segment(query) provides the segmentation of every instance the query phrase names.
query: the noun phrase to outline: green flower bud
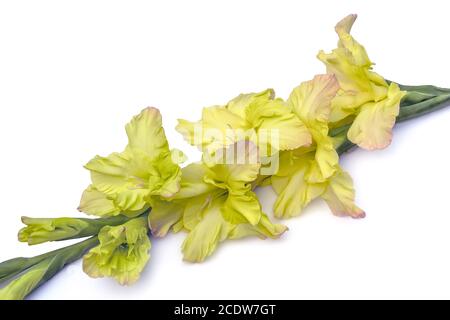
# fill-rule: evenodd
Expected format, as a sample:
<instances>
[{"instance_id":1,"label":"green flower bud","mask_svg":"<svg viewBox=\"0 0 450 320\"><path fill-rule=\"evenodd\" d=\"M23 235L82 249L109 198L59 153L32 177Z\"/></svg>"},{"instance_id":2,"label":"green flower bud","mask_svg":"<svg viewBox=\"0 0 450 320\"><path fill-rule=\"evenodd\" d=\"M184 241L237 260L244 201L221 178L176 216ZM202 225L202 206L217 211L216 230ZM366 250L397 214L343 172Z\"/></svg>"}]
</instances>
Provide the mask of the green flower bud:
<instances>
[{"instance_id":1,"label":"green flower bud","mask_svg":"<svg viewBox=\"0 0 450 320\"><path fill-rule=\"evenodd\" d=\"M116 217L97 219L73 218L36 218L22 217L22 222L27 226L19 231L18 238L20 242L26 242L30 245L38 244L50 241L57 241L92 236L97 234L101 228L107 225L116 225L124 223L128 218L124 216L118 216Z\"/></svg>"}]
</instances>

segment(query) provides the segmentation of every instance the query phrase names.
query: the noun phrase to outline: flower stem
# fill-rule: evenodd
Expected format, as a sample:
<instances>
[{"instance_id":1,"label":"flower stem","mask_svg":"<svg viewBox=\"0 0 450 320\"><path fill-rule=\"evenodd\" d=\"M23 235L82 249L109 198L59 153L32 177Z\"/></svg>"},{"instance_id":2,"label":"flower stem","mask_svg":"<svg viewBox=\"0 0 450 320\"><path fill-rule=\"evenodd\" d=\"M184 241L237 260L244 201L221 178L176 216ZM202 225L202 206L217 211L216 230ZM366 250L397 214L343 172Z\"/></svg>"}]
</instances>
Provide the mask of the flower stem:
<instances>
[{"instance_id":1,"label":"flower stem","mask_svg":"<svg viewBox=\"0 0 450 320\"><path fill-rule=\"evenodd\" d=\"M397 123L418 117L436 111L445 107L450 106L450 92L448 93L439 95L429 99L413 104L409 104L403 105L400 109L400 113L397 119ZM404 99L407 100L408 96Z\"/></svg>"},{"instance_id":2,"label":"flower stem","mask_svg":"<svg viewBox=\"0 0 450 320\"><path fill-rule=\"evenodd\" d=\"M0 263L0 285L5 283L11 279L16 278L0 289L0 300L5 299L12 299L16 300L23 299L29 294L50 279L57 273L67 265L81 258L86 251L98 244L98 239L97 235L101 228L108 225L115 226L136 218L122 216L94 219L82 219L89 223L89 227L78 235L67 238L58 240L65 240L94 235L93 237L78 243L37 256L28 258L21 257L13 259ZM146 218L151 210L147 208L139 217Z\"/></svg>"},{"instance_id":3,"label":"flower stem","mask_svg":"<svg viewBox=\"0 0 450 320\"><path fill-rule=\"evenodd\" d=\"M70 255L79 250L90 246L94 246L97 240L96 237L91 238L76 244L48 252L44 254L33 257L26 258L22 257L11 259L0 263L0 283L6 282L8 280L23 272L46 259L53 258L57 256L63 257L64 256Z\"/></svg>"},{"instance_id":4,"label":"flower stem","mask_svg":"<svg viewBox=\"0 0 450 320\"><path fill-rule=\"evenodd\" d=\"M73 245L49 252L45 254L29 258L17 258L6 261L0 264L0 282L4 282L18 275L20 276L13 280L0 290L0 300L20 300L24 298L51 278L63 268L67 265L81 258L84 253L99 242L96 236Z\"/></svg>"}]
</instances>

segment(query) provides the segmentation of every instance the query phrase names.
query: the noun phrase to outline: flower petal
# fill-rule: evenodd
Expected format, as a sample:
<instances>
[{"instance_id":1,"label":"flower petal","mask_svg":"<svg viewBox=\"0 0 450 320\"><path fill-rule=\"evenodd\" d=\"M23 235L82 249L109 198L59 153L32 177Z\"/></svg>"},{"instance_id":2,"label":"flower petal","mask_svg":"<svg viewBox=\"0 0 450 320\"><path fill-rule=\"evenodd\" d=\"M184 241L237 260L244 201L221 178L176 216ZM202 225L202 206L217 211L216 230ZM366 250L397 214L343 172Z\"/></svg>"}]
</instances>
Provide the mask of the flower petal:
<instances>
[{"instance_id":1,"label":"flower petal","mask_svg":"<svg viewBox=\"0 0 450 320\"><path fill-rule=\"evenodd\" d=\"M168 152L169 148L162 124L162 120L161 115L158 109L151 107L145 109L138 115L133 118L130 123L126 125L126 130L128 137L128 147L141 150L151 159L157 157L164 152Z\"/></svg>"},{"instance_id":2,"label":"flower petal","mask_svg":"<svg viewBox=\"0 0 450 320\"><path fill-rule=\"evenodd\" d=\"M106 157L97 156L86 164L85 168L91 171L92 186L86 190L82 197L80 209L88 213L102 216L115 215L121 213L133 216L146 209L154 196L160 196L166 198L173 196L180 188L181 171L178 165L184 158L181 152L177 150L170 151L162 126L161 116L158 110L154 108L146 108L138 115L134 117L126 127L129 143L124 151L120 153L113 153Z\"/></svg>"},{"instance_id":3,"label":"flower petal","mask_svg":"<svg viewBox=\"0 0 450 320\"><path fill-rule=\"evenodd\" d=\"M148 217L149 225L153 236L158 237L164 237L174 225L182 219L183 210L184 210L183 204L173 201L156 200L152 204L152 209Z\"/></svg>"},{"instance_id":4,"label":"flower petal","mask_svg":"<svg viewBox=\"0 0 450 320\"><path fill-rule=\"evenodd\" d=\"M183 226L188 230L193 230L202 219L206 213L210 205L214 195L212 194L207 194L199 196L187 200L184 208L183 217L182 222L183 220Z\"/></svg>"},{"instance_id":5,"label":"flower petal","mask_svg":"<svg viewBox=\"0 0 450 320\"><path fill-rule=\"evenodd\" d=\"M257 225L261 218L262 213L260 204L256 196L253 192L250 191L245 194L241 195L229 194L225 203L222 207L221 210L224 219L230 223L235 224L249 223L252 225Z\"/></svg>"},{"instance_id":6,"label":"flower petal","mask_svg":"<svg viewBox=\"0 0 450 320\"><path fill-rule=\"evenodd\" d=\"M336 31L339 37L338 48L334 49L330 54L326 54L322 51L318 53L318 58L326 65L328 74L334 74L337 78L340 86L344 91L356 94L363 94L357 99L363 103L368 102L372 100L377 101L381 100L386 94L387 84L383 78L371 71L372 62L370 60L364 47L355 40L350 34L351 27L356 19L356 15L349 15L336 25Z\"/></svg>"},{"instance_id":7,"label":"flower petal","mask_svg":"<svg viewBox=\"0 0 450 320\"><path fill-rule=\"evenodd\" d=\"M100 244L89 251L83 258L83 271L93 278L104 277L111 277L115 279L122 285L128 285L137 281L142 271L150 258L149 252L151 244L147 234L147 219L143 218L136 218L122 225L114 227L107 226L101 230L98 237Z\"/></svg>"},{"instance_id":8,"label":"flower petal","mask_svg":"<svg viewBox=\"0 0 450 320\"><path fill-rule=\"evenodd\" d=\"M358 93L353 91L344 91L342 90L338 92L338 95L332 100L331 113L329 119L330 123L335 123L340 121L350 116L357 114L360 106L367 102L371 100L371 96L369 93L365 92Z\"/></svg>"},{"instance_id":9,"label":"flower petal","mask_svg":"<svg viewBox=\"0 0 450 320\"><path fill-rule=\"evenodd\" d=\"M258 145L265 143L270 145L277 150L290 150L311 144L311 136L305 125L291 111L287 106L285 102L280 99L270 100L261 100L256 100L247 108L246 117L247 119L257 131L259 141Z\"/></svg>"},{"instance_id":10,"label":"flower petal","mask_svg":"<svg viewBox=\"0 0 450 320\"><path fill-rule=\"evenodd\" d=\"M355 192L353 187L353 183L352 179L349 174L341 170L337 174L332 177L329 182L327 188L325 192L322 196L325 200L332 211L336 216L349 216L355 218L361 218L365 217L365 212L355 205L354 201L355 197Z\"/></svg>"},{"instance_id":11,"label":"flower petal","mask_svg":"<svg viewBox=\"0 0 450 320\"><path fill-rule=\"evenodd\" d=\"M145 154L138 149L129 149L122 153L114 153L107 157L96 157L87 164L86 168L91 171L91 177L93 185L97 191L105 194L107 198L112 200L117 209L123 212L138 211L146 208L149 201L149 197L155 195L159 195L163 197L170 197L178 191L181 177L181 171L178 165L172 161L170 152L162 155L152 160Z\"/></svg>"},{"instance_id":12,"label":"flower petal","mask_svg":"<svg viewBox=\"0 0 450 320\"><path fill-rule=\"evenodd\" d=\"M145 197L149 194L146 188L148 182L141 178L147 176L145 164L150 168L151 162L144 163L141 161L136 161L132 151L120 153L114 153L107 157L96 157L89 162L85 167L91 171L91 180L95 189L113 201L115 207L120 211L135 211L142 210L146 205ZM99 194L87 193L86 196L96 196L100 198Z\"/></svg>"},{"instance_id":13,"label":"flower petal","mask_svg":"<svg viewBox=\"0 0 450 320\"><path fill-rule=\"evenodd\" d=\"M271 148L275 150L290 150L311 145L312 141L311 135L306 126L292 113L287 113L276 117L268 118L263 121L258 129L258 138L262 141L258 144L266 143L270 144ZM271 155L270 153L266 155Z\"/></svg>"},{"instance_id":14,"label":"flower petal","mask_svg":"<svg viewBox=\"0 0 450 320\"><path fill-rule=\"evenodd\" d=\"M338 47L347 50L352 59L353 64L360 66L364 66L369 67L373 64L370 60L364 47L357 42L350 34L351 29L353 25L357 18L357 14L351 14L343 19L336 25L335 30L339 37Z\"/></svg>"},{"instance_id":15,"label":"flower petal","mask_svg":"<svg viewBox=\"0 0 450 320\"><path fill-rule=\"evenodd\" d=\"M256 93L241 94L227 103L226 108L235 114L242 118L246 118L247 109L250 105L256 101L264 101L273 100L275 96L275 93L273 89L267 89L263 91Z\"/></svg>"},{"instance_id":16,"label":"flower petal","mask_svg":"<svg viewBox=\"0 0 450 320\"><path fill-rule=\"evenodd\" d=\"M259 161L258 150L256 146L252 142L244 141L240 141L226 148L220 149L213 160L214 161L208 163L209 167L203 178L205 182L222 189L226 189L232 192L246 193L250 187L250 183L254 181L258 176L261 165Z\"/></svg>"},{"instance_id":17,"label":"flower petal","mask_svg":"<svg viewBox=\"0 0 450 320\"><path fill-rule=\"evenodd\" d=\"M367 150L382 149L386 147L391 143L392 137L392 129L395 124L395 120L399 113L399 109L400 101L406 93L399 90L398 84L392 83L389 87L387 98L375 103L368 103L363 106L348 132L348 137L350 141Z\"/></svg>"},{"instance_id":18,"label":"flower petal","mask_svg":"<svg viewBox=\"0 0 450 320\"><path fill-rule=\"evenodd\" d=\"M290 218L299 215L306 206L313 200L318 197L324 192L325 188L324 184L316 183L308 183L305 178L305 174L309 168L306 164L304 168L297 171L292 176L284 177L272 176L272 183L274 190L279 194L274 205L274 213L277 218Z\"/></svg>"},{"instance_id":19,"label":"flower petal","mask_svg":"<svg viewBox=\"0 0 450 320\"><path fill-rule=\"evenodd\" d=\"M203 181L203 177L208 173L208 168L202 163L192 163L181 169L182 173L181 177L180 190L170 199L184 199L193 197L212 192L214 189L213 185L208 184Z\"/></svg>"},{"instance_id":20,"label":"flower petal","mask_svg":"<svg viewBox=\"0 0 450 320\"><path fill-rule=\"evenodd\" d=\"M306 177L309 182L316 183L323 182L334 174L337 169L339 161L339 157L334 147L334 143L332 138L328 136L328 126L326 123L316 122L310 130L316 143L316 149L314 155L314 161L311 165Z\"/></svg>"},{"instance_id":21,"label":"flower petal","mask_svg":"<svg viewBox=\"0 0 450 320\"><path fill-rule=\"evenodd\" d=\"M242 94L230 101L227 105L204 108L202 114L202 119L198 122L191 122L180 119L177 129L190 144L200 147L205 153L212 154L217 150L241 140L250 140L256 142L261 134L262 143L267 144L266 135L273 136L273 139L277 139L276 144L273 148L282 150L291 149L310 144L311 138L307 130L300 120L293 115L282 100L274 98L274 92L271 88L259 93Z\"/></svg>"},{"instance_id":22,"label":"flower petal","mask_svg":"<svg viewBox=\"0 0 450 320\"><path fill-rule=\"evenodd\" d=\"M304 123L309 124L316 121L324 122L328 122L329 117L331 110L331 101L336 95L339 89L339 85L335 76L331 74L326 75L317 75L311 80L303 83L293 90L288 100L288 104Z\"/></svg>"},{"instance_id":23,"label":"flower petal","mask_svg":"<svg viewBox=\"0 0 450 320\"><path fill-rule=\"evenodd\" d=\"M149 171L148 183L146 187L150 194L151 195L160 196L166 198L171 198L179 191L180 187L181 177L182 173L181 169L177 163L173 159L173 154L170 152L161 155L153 162L152 167L146 167Z\"/></svg>"},{"instance_id":24,"label":"flower petal","mask_svg":"<svg viewBox=\"0 0 450 320\"><path fill-rule=\"evenodd\" d=\"M236 141L236 134L234 130L245 130L250 129L245 119L222 106L214 106L212 107L204 108L202 114L202 119L198 122L192 122L180 119L176 128L177 131L182 134L187 142L200 148L204 152L212 153L218 149L228 146Z\"/></svg>"},{"instance_id":25,"label":"flower petal","mask_svg":"<svg viewBox=\"0 0 450 320\"><path fill-rule=\"evenodd\" d=\"M191 262L202 262L207 257L211 255L216 249L218 244L226 239L232 225L225 221L221 213L220 208L223 203L224 199L218 199L209 206L207 211L203 218L187 236L182 245L182 249L184 260Z\"/></svg>"},{"instance_id":26,"label":"flower petal","mask_svg":"<svg viewBox=\"0 0 450 320\"><path fill-rule=\"evenodd\" d=\"M288 230L288 228L281 224L276 224L272 223L266 214L262 214L260 221L257 225L245 224L240 224L235 227L231 232L228 239L239 239L252 236L256 236L262 239L270 238L274 239L279 238L282 234Z\"/></svg>"},{"instance_id":27,"label":"flower petal","mask_svg":"<svg viewBox=\"0 0 450 320\"><path fill-rule=\"evenodd\" d=\"M78 210L87 214L92 215L103 217L114 216L121 214L120 208L117 207L112 200L108 199L105 194L97 190L91 185L83 192Z\"/></svg>"}]
</instances>

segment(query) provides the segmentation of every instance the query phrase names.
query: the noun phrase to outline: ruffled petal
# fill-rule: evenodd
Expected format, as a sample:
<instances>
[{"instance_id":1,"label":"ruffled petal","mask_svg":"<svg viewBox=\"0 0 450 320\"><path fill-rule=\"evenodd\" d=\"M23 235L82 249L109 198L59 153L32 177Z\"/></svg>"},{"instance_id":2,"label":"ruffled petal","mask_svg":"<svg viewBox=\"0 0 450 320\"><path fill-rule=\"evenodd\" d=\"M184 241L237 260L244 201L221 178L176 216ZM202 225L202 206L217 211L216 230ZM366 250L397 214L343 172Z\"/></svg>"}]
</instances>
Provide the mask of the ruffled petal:
<instances>
[{"instance_id":1,"label":"ruffled petal","mask_svg":"<svg viewBox=\"0 0 450 320\"><path fill-rule=\"evenodd\" d=\"M180 189L181 170L178 164L186 158L179 150L170 150L162 127L161 116L158 110L154 108L146 108L138 115L134 117L126 127L129 143L122 153L113 153L106 157L97 156L87 163L85 167L91 172L92 185L84 192L79 209L84 212L101 216L110 216L122 213L130 216L134 216L146 209L154 196L167 198L171 197Z\"/></svg>"},{"instance_id":2,"label":"ruffled petal","mask_svg":"<svg viewBox=\"0 0 450 320\"><path fill-rule=\"evenodd\" d=\"M288 228L280 224L273 224L263 212L259 221L255 226L248 223L234 224L230 223L224 219L221 209L226 202L226 195L212 201L203 210L202 216L201 220L197 222L195 227L191 230L182 245L182 249L184 260L191 262L202 262L216 250L218 245L227 239L238 239L251 236L256 236L262 239L269 238L275 239L281 236Z\"/></svg>"},{"instance_id":3,"label":"ruffled petal","mask_svg":"<svg viewBox=\"0 0 450 320\"><path fill-rule=\"evenodd\" d=\"M286 113L286 114L271 118L268 118L263 121L258 129L258 137L260 140L259 144L265 144L270 146L271 150L276 151L290 150L311 145L312 141L311 135L306 126L292 113ZM266 152L266 156L270 156L272 152Z\"/></svg>"},{"instance_id":4,"label":"ruffled petal","mask_svg":"<svg viewBox=\"0 0 450 320\"><path fill-rule=\"evenodd\" d=\"M145 109L138 115L134 117L126 126L126 130L128 137L128 147L138 149L144 152L150 159L157 157L162 153L170 151L162 125L162 120L161 115L158 109L151 107Z\"/></svg>"},{"instance_id":5,"label":"ruffled petal","mask_svg":"<svg viewBox=\"0 0 450 320\"><path fill-rule=\"evenodd\" d=\"M202 119L198 122L192 122L180 119L176 128L177 131L182 134L186 141L192 145L199 147L203 152L212 153L218 149L225 147L233 143L237 140L238 134L235 130L240 130L244 131L250 129L245 119L222 106L214 106L212 107L204 108L202 114Z\"/></svg>"},{"instance_id":6,"label":"ruffled petal","mask_svg":"<svg viewBox=\"0 0 450 320\"><path fill-rule=\"evenodd\" d=\"M316 149L314 155L314 160L311 164L311 166L307 174L307 178L309 182L316 183L324 182L336 172L339 161L339 157L334 147L334 143L332 138L328 136L328 125L324 123L318 122L311 129L316 145Z\"/></svg>"},{"instance_id":7,"label":"ruffled petal","mask_svg":"<svg viewBox=\"0 0 450 320\"><path fill-rule=\"evenodd\" d=\"M255 102L258 101L266 101L273 100L275 96L275 93L273 89L267 89L263 91L256 93L241 94L227 103L226 108L235 114L242 118L246 118L247 108Z\"/></svg>"},{"instance_id":8,"label":"ruffled petal","mask_svg":"<svg viewBox=\"0 0 450 320\"><path fill-rule=\"evenodd\" d=\"M183 210L184 210L183 204L173 201L155 200L152 205L152 209L148 217L149 224L152 234L156 237L164 237L174 225L182 219Z\"/></svg>"},{"instance_id":9,"label":"ruffled petal","mask_svg":"<svg viewBox=\"0 0 450 320\"><path fill-rule=\"evenodd\" d=\"M331 74L326 75L316 75L313 80L305 82L293 90L288 100L288 104L304 123L311 125L316 121L324 122L328 122L329 117L331 110L331 101L336 95L339 89L339 85L335 76Z\"/></svg>"},{"instance_id":10,"label":"ruffled petal","mask_svg":"<svg viewBox=\"0 0 450 320\"><path fill-rule=\"evenodd\" d=\"M226 147L240 140L249 140L259 144L264 144L264 150L268 144L270 149L283 150L289 150L311 144L311 138L304 124L292 114L283 101L279 99L274 99L274 92L271 88L259 93L242 94L232 100L225 106L214 106L203 109L201 121L193 122L179 119L177 129L191 145L199 147L202 151L213 155L216 150Z\"/></svg>"},{"instance_id":11,"label":"ruffled petal","mask_svg":"<svg viewBox=\"0 0 450 320\"><path fill-rule=\"evenodd\" d=\"M218 199L211 204L203 218L187 236L182 245L182 249L184 260L191 262L201 262L215 251L219 243L225 240L232 226L232 225L224 220L220 208L223 203L224 199Z\"/></svg>"},{"instance_id":12,"label":"ruffled petal","mask_svg":"<svg viewBox=\"0 0 450 320\"><path fill-rule=\"evenodd\" d=\"M245 194L241 195L229 194L225 203L221 209L222 214L225 220L233 224L251 223L249 224L254 225L259 223L262 214L261 207L258 200L256 196L253 192L250 191Z\"/></svg>"},{"instance_id":13,"label":"ruffled petal","mask_svg":"<svg viewBox=\"0 0 450 320\"><path fill-rule=\"evenodd\" d=\"M183 214L183 220L182 218L184 228L188 230L193 230L202 219L206 212L214 197L214 193L210 194L206 194L189 199L186 203Z\"/></svg>"},{"instance_id":14,"label":"ruffled petal","mask_svg":"<svg viewBox=\"0 0 450 320\"><path fill-rule=\"evenodd\" d=\"M373 64L370 60L364 47L355 40L350 34L351 29L356 19L356 15L349 15L336 25L335 29L339 37L338 48L334 49L331 53L327 54L322 51L318 53L318 58L326 65L328 74L334 74L337 78L340 86L346 94L341 95L340 102L336 104L338 111L345 111L372 101L376 102L382 100L386 95L388 86L385 80L380 76L372 71ZM333 120L343 117L338 113L333 114ZM342 103L348 103L346 106Z\"/></svg>"},{"instance_id":15,"label":"ruffled petal","mask_svg":"<svg viewBox=\"0 0 450 320\"><path fill-rule=\"evenodd\" d=\"M108 199L105 194L97 190L92 186L90 186L83 192L78 210L87 214L92 215L103 217L111 216L115 216L120 214L120 208L117 207L112 200Z\"/></svg>"},{"instance_id":16,"label":"ruffled petal","mask_svg":"<svg viewBox=\"0 0 450 320\"><path fill-rule=\"evenodd\" d=\"M204 182L203 178L209 171L207 167L202 163L192 163L181 169L182 173L181 177L180 190L170 199L184 199L193 197L201 195L206 193L210 193L214 190L214 186L205 182Z\"/></svg>"},{"instance_id":17,"label":"ruffled petal","mask_svg":"<svg viewBox=\"0 0 450 320\"><path fill-rule=\"evenodd\" d=\"M341 90L336 97L332 100L331 109L331 113L329 119L330 123L335 123L354 115L358 113L359 107L365 103L371 100L372 95L366 92L359 93L352 91L345 91Z\"/></svg>"},{"instance_id":18,"label":"ruffled petal","mask_svg":"<svg viewBox=\"0 0 450 320\"><path fill-rule=\"evenodd\" d=\"M287 106L285 102L280 99L274 100L255 100L247 109L246 115L247 119L257 131L257 135L259 140L258 145L266 144L277 150L290 150L301 147L310 145L313 141L308 130L301 120L296 117Z\"/></svg>"},{"instance_id":19,"label":"ruffled petal","mask_svg":"<svg viewBox=\"0 0 450 320\"><path fill-rule=\"evenodd\" d=\"M258 149L255 144L247 141L240 141L226 148L220 149L213 161L208 163L209 167L204 176L203 180L207 183L222 189L226 189L234 193L246 193L250 187L250 183L254 181L257 178L261 165L259 161Z\"/></svg>"},{"instance_id":20,"label":"ruffled petal","mask_svg":"<svg viewBox=\"0 0 450 320\"><path fill-rule=\"evenodd\" d=\"M150 258L149 252L151 244L147 234L147 219L143 218L138 218L129 221L121 226L112 227L108 226L103 228L100 232L98 237L100 244L89 251L83 258L83 271L93 278L104 277L111 277L118 281L121 285L128 285L132 284L138 280L142 271Z\"/></svg>"},{"instance_id":21,"label":"ruffled petal","mask_svg":"<svg viewBox=\"0 0 450 320\"><path fill-rule=\"evenodd\" d=\"M350 34L353 25L357 18L357 14L350 14L339 22L336 26L335 30L339 37L338 47L348 52L348 56L351 60L352 64L359 66L365 67L369 67L373 64L370 60L364 47L355 40Z\"/></svg>"},{"instance_id":22,"label":"ruffled petal","mask_svg":"<svg viewBox=\"0 0 450 320\"><path fill-rule=\"evenodd\" d=\"M305 164L305 168L294 173L292 176L284 177L272 176L272 185L274 189L278 194L277 199L274 205L274 213L277 218L291 218L299 215L306 206L313 200L318 197L324 192L325 188L324 184L316 183L308 183L305 178L305 174L308 169Z\"/></svg>"},{"instance_id":23,"label":"ruffled petal","mask_svg":"<svg viewBox=\"0 0 450 320\"><path fill-rule=\"evenodd\" d=\"M397 84L391 83L386 99L380 101L375 103L368 103L361 107L361 109L348 132L348 137L350 141L367 150L382 149L388 146L392 140L392 129L395 124L396 118L399 113L399 108L400 102L405 93L400 90Z\"/></svg>"},{"instance_id":24,"label":"ruffled petal","mask_svg":"<svg viewBox=\"0 0 450 320\"><path fill-rule=\"evenodd\" d=\"M239 224L231 231L229 235L229 239L239 239L254 236L258 237L262 239L270 238L275 239L279 238L282 234L288 230L288 229L285 225L272 223L266 214L262 214L260 221L257 225L245 224Z\"/></svg>"},{"instance_id":25,"label":"ruffled petal","mask_svg":"<svg viewBox=\"0 0 450 320\"><path fill-rule=\"evenodd\" d=\"M352 179L349 174L341 170L337 174L332 177L329 182L327 188L325 192L322 196L332 211L336 216L349 216L355 218L361 218L365 217L365 212L354 204L355 197L355 192L353 187L353 183Z\"/></svg>"}]
</instances>

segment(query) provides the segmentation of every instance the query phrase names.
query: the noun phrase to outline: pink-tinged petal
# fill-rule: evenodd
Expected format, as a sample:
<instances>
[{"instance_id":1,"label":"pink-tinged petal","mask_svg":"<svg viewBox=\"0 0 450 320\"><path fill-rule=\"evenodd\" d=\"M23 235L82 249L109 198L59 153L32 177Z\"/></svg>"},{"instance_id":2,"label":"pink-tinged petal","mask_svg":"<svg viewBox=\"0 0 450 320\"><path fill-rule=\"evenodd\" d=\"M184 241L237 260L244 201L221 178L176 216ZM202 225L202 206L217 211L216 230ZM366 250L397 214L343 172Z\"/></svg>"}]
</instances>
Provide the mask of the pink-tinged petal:
<instances>
[{"instance_id":1,"label":"pink-tinged petal","mask_svg":"<svg viewBox=\"0 0 450 320\"><path fill-rule=\"evenodd\" d=\"M293 90L288 100L288 103L293 110L300 118L307 125L315 121L327 122L329 118L331 110L331 104L332 100L336 95L339 89L339 85L336 77L332 74L328 74L326 75L317 75L311 80L303 83Z\"/></svg>"},{"instance_id":2,"label":"pink-tinged petal","mask_svg":"<svg viewBox=\"0 0 450 320\"><path fill-rule=\"evenodd\" d=\"M353 183L352 179L349 174L343 171L338 171L330 180L327 188L325 192L322 197L327 203L334 215L339 216L349 216L353 218L365 218L365 213L363 210L356 206L354 202L355 198L355 191L353 187Z\"/></svg>"},{"instance_id":3,"label":"pink-tinged petal","mask_svg":"<svg viewBox=\"0 0 450 320\"><path fill-rule=\"evenodd\" d=\"M378 102L368 103L361 107L360 111L353 123L348 133L348 139L362 148L368 150L383 149L390 145L392 138L392 130L395 124L396 118L399 113L399 109L400 101L406 93L399 90L398 84L392 83L389 88L387 97L385 99Z\"/></svg>"}]
</instances>

